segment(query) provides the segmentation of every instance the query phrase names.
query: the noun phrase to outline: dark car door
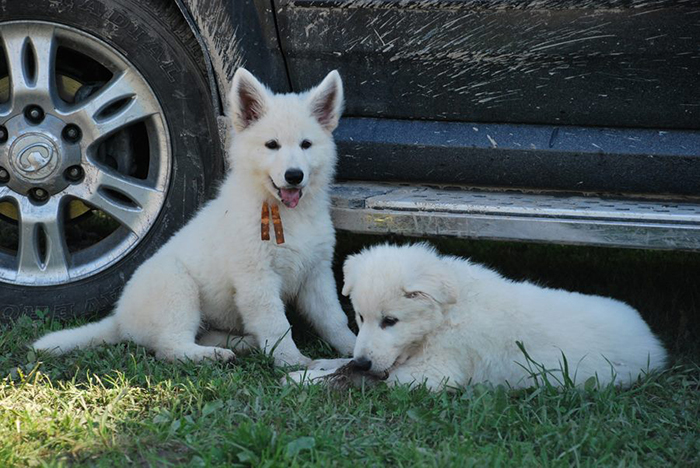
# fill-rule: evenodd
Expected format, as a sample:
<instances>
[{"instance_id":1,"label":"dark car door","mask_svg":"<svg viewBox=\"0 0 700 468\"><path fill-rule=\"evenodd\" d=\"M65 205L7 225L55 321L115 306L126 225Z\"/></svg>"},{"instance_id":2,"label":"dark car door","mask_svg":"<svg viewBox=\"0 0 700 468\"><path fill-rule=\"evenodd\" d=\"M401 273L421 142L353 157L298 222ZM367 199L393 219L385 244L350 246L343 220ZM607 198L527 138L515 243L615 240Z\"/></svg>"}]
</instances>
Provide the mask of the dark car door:
<instances>
[{"instance_id":1,"label":"dark car door","mask_svg":"<svg viewBox=\"0 0 700 468\"><path fill-rule=\"evenodd\" d=\"M294 91L310 87L331 68L339 69L346 87L346 122L339 132L341 178L434 182L564 189L693 194L700 179L698 137L692 130L700 130L700 5L696 1L580 0L431 0L274 0L282 49Z\"/></svg>"}]
</instances>

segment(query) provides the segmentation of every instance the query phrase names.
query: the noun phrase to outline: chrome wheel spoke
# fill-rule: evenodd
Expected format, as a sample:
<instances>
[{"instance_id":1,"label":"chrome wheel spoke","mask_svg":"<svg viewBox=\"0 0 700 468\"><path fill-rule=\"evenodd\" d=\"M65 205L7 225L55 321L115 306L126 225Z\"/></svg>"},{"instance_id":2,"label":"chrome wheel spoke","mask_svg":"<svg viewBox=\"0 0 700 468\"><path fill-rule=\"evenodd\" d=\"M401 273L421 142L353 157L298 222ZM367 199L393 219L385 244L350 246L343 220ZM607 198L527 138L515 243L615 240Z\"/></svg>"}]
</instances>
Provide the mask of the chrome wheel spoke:
<instances>
[{"instance_id":1,"label":"chrome wheel spoke","mask_svg":"<svg viewBox=\"0 0 700 468\"><path fill-rule=\"evenodd\" d=\"M127 127L135 123L143 120L156 113L156 110L151 108L140 99L135 97L121 110L114 115L107 118L95 121L92 131L94 141L110 135L119 130Z\"/></svg>"},{"instance_id":2,"label":"chrome wheel spoke","mask_svg":"<svg viewBox=\"0 0 700 468\"><path fill-rule=\"evenodd\" d=\"M75 107L74 111L86 114L89 118L93 119L109 105L121 100L135 97L136 91L134 88L135 81L135 75L127 71L114 77L93 95L86 100L80 103Z\"/></svg>"},{"instance_id":3,"label":"chrome wheel spoke","mask_svg":"<svg viewBox=\"0 0 700 468\"><path fill-rule=\"evenodd\" d=\"M141 97L144 93L143 84L137 76L131 72L126 71L114 77L95 94L85 101L65 111L66 117L75 121L84 130L86 142L92 143L101 139L159 112L154 102Z\"/></svg>"},{"instance_id":4,"label":"chrome wheel spoke","mask_svg":"<svg viewBox=\"0 0 700 468\"><path fill-rule=\"evenodd\" d=\"M32 204L28 199L23 198L20 204L20 224L18 262L18 274L26 278L31 277L44 281L49 278L69 278L67 253L63 225L63 219L60 199L56 198L50 199L46 204L38 206ZM45 250L42 254L42 243Z\"/></svg>"},{"instance_id":5,"label":"chrome wheel spoke","mask_svg":"<svg viewBox=\"0 0 700 468\"><path fill-rule=\"evenodd\" d=\"M4 145L0 145L0 167L2 167L6 170L8 170L9 166L9 145L2 144Z\"/></svg>"},{"instance_id":6,"label":"chrome wheel spoke","mask_svg":"<svg viewBox=\"0 0 700 468\"><path fill-rule=\"evenodd\" d=\"M145 230L153 221L163 203L164 191L148 186L135 179L127 177L108 169L103 169L96 165L88 165L85 171L85 180L82 185L68 190L69 194L86 202L90 205L103 211L138 236L142 235Z\"/></svg>"},{"instance_id":7,"label":"chrome wheel spoke","mask_svg":"<svg viewBox=\"0 0 700 468\"><path fill-rule=\"evenodd\" d=\"M10 115L12 111L12 107L11 102L3 102L5 103L0 103L0 118L2 118L6 117Z\"/></svg>"},{"instance_id":8,"label":"chrome wheel spoke","mask_svg":"<svg viewBox=\"0 0 700 468\"><path fill-rule=\"evenodd\" d=\"M10 25L2 29L2 38L5 48L10 79L10 103L7 112L11 109L15 112L20 112L27 104L35 104L50 108L55 104L55 58L57 45L53 28L41 27L24 27L20 25Z\"/></svg>"}]
</instances>

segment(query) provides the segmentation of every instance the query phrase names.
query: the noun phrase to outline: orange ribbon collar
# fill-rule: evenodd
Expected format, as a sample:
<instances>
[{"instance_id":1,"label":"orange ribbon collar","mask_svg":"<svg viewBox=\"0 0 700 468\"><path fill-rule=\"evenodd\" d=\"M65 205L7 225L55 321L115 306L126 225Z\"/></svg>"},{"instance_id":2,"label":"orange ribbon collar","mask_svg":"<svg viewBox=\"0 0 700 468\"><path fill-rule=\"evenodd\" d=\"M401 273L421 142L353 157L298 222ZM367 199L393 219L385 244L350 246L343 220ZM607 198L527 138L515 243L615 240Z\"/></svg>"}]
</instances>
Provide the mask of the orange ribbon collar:
<instances>
[{"instance_id":1,"label":"orange ribbon collar","mask_svg":"<svg viewBox=\"0 0 700 468\"><path fill-rule=\"evenodd\" d=\"M261 224L261 240L266 241L270 241L270 231L269 227L270 221L270 212L271 214L276 241L277 245L285 243L282 222L279 213L279 207L275 204L269 205L265 200L262 205Z\"/></svg>"}]
</instances>

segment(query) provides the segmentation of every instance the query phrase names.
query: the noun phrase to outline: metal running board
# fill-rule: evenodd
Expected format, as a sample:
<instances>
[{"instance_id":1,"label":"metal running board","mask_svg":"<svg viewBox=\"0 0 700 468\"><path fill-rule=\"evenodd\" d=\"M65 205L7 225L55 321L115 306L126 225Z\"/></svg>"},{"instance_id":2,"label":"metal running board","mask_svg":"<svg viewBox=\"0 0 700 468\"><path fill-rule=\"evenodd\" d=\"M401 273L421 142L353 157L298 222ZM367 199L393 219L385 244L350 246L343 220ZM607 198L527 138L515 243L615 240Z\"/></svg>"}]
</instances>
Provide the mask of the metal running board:
<instances>
[{"instance_id":1,"label":"metal running board","mask_svg":"<svg viewBox=\"0 0 700 468\"><path fill-rule=\"evenodd\" d=\"M491 191L452 187L442 188L409 185L354 182L345 182L334 185L332 193L334 222L337 229L358 233L385 234L391 233L412 236L446 236L464 238L509 240L656 249L700 250L700 199L693 201L683 201L642 198L611 198L595 196L531 193L520 191Z\"/></svg>"}]
</instances>

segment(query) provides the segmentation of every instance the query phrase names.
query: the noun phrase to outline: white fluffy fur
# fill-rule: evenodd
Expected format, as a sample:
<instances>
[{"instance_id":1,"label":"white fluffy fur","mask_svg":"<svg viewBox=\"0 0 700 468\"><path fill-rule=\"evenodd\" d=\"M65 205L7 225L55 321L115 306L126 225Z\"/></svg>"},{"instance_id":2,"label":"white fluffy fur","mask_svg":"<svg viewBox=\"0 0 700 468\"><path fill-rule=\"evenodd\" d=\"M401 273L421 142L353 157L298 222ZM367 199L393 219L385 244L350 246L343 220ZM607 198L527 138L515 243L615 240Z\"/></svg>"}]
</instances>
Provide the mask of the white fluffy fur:
<instances>
[{"instance_id":1,"label":"white fluffy fur","mask_svg":"<svg viewBox=\"0 0 700 468\"><path fill-rule=\"evenodd\" d=\"M347 325L347 318L339 304L331 268L335 237L330 215L329 185L334 175L336 153L332 135L342 111L343 96L341 79L336 71L331 72L319 86L304 94L274 95L243 68L234 77L230 100L233 121L236 132L229 152L233 169L224 182L217 198L209 203L150 259L139 268L127 284L112 316L80 328L50 333L33 344L36 349L59 353L95 345L130 340L153 350L158 358L199 360L206 358L227 360L234 357L233 349L242 350L257 346L273 352L276 364L309 364L310 360L302 355L291 338L290 325L285 316L285 302L294 301L323 338L343 354L351 354L356 338ZM278 204L284 229L285 243L277 246L272 228L270 241L261 241L261 206L264 200ZM279 202L277 187L286 187L285 170L299 167L304 173L303 194L298 206L292 210ZM195 340L202 321L214 329ZM274 138L282 148L273 151L264 145ZM302 149L299 144L305 139L313 143L309 149Z\"/></svg>"},{"instance_id":2,"label":"white fluffy fur","mask_svg":"<svg viewBox=\"0 0 700 468\"><path fill-rule=\"evenodd\" d=\"M546 367L549 381L555 385L564 383L562 352L568 361L569 375L578 386L594 376L602 386L610 382L628 385L648 370L663 368L667 353L636 310L618 300L540 287L530 283L510 281L491 270L461 258L439 255L429 246L420 244L400 247L386 245L375 247L348 258L344 266L345 281L343 294L350 295L360 328L353 357L371 359L371 373L388 376L388 383L424 383L432 389L482 382L505 384L515 388L531 386L534 382L529 369L535 373L542 370L527 360L515 342L521 342L532 360ZM297 372L289 375L292 380L314 379L332 373L334 369L324 371ZM399 321L393 326L380 327L384 317L395 317ZM337 360L336 366L344 364L349 360Z\"/></svg>"}]
</instances>

